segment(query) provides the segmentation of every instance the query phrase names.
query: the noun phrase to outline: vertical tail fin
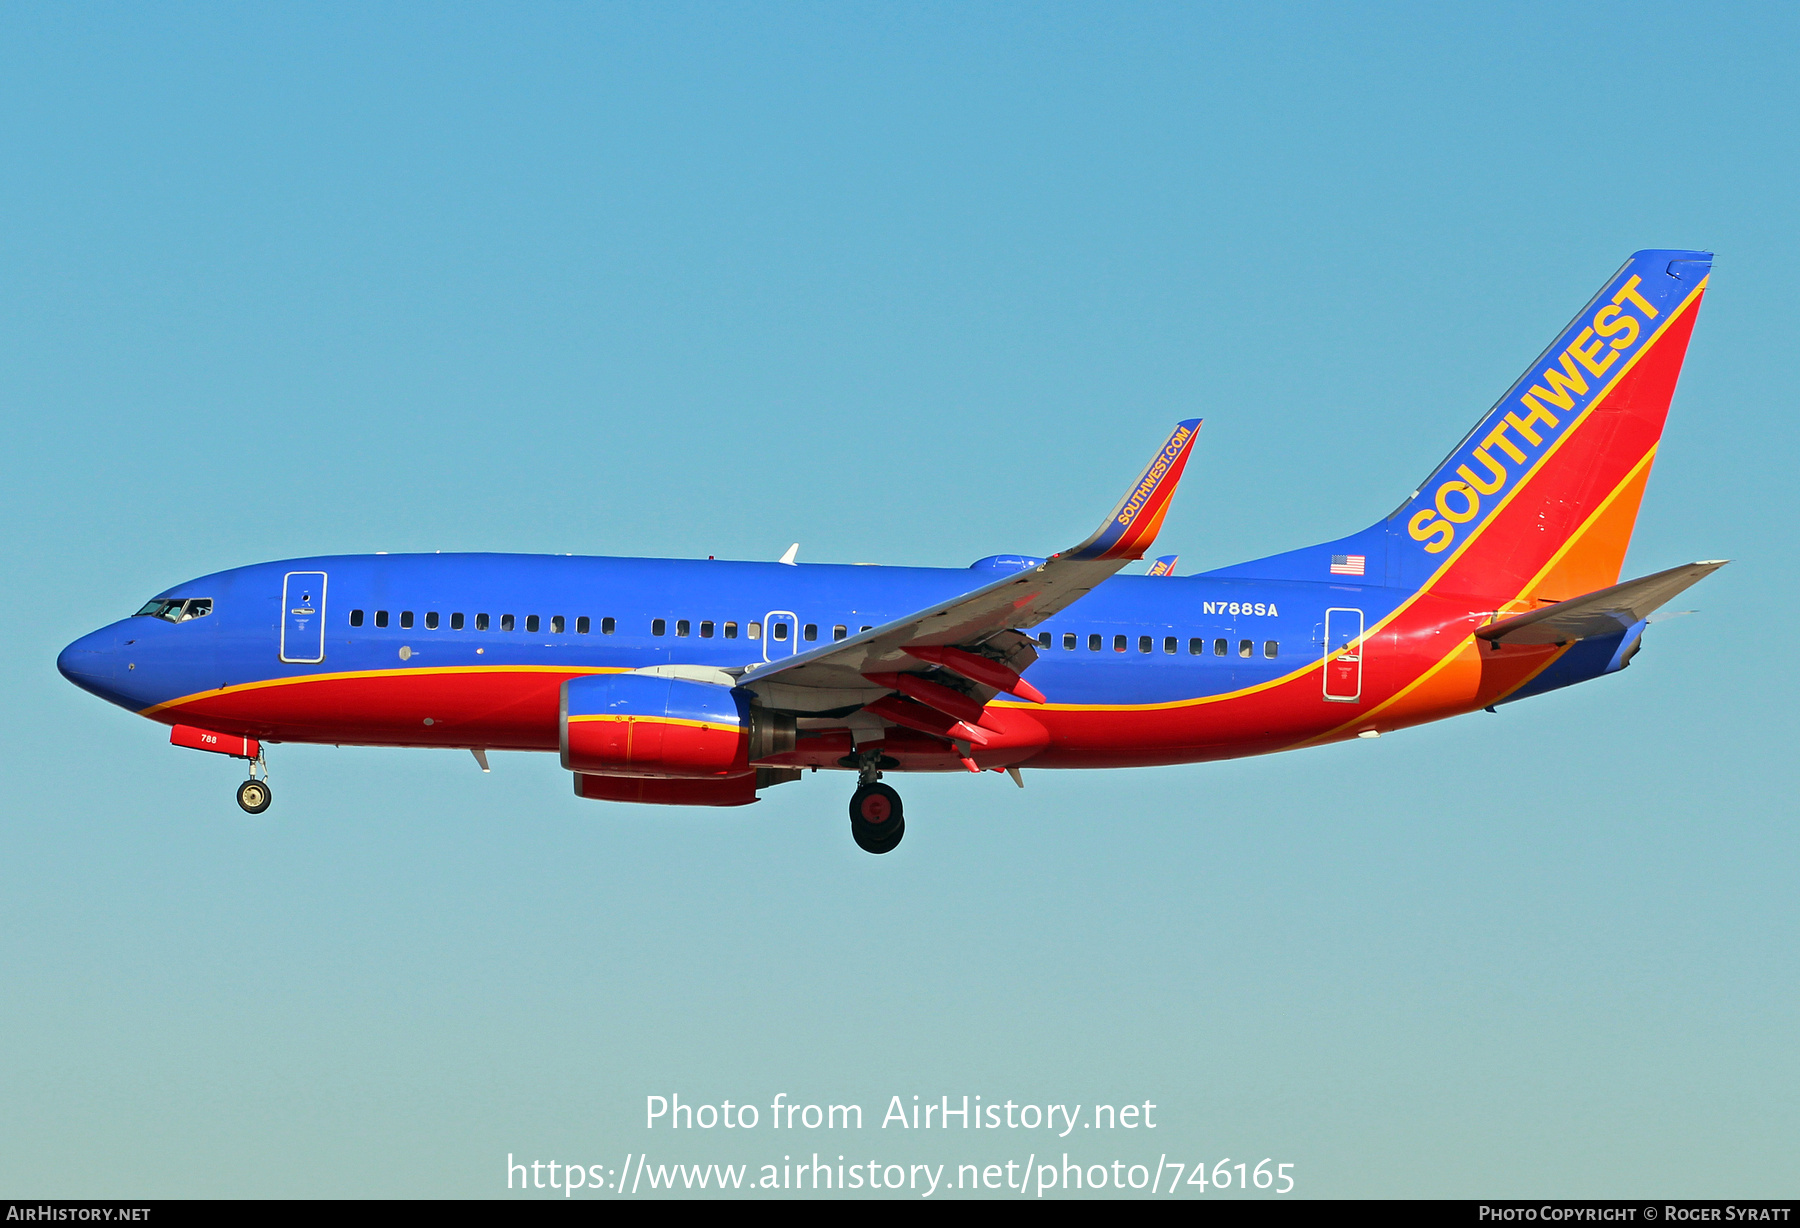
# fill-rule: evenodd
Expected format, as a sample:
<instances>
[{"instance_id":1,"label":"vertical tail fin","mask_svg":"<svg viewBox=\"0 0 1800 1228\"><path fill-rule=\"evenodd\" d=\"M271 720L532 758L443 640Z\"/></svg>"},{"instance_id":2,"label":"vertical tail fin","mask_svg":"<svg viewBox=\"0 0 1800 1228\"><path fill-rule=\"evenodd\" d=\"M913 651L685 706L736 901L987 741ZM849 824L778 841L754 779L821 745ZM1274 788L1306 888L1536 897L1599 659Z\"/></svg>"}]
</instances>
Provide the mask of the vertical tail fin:
<instances>
[{"instance_id":1,"label":"vertical tail fin","mask_svg":"<svg viewBox=\"0 0 1800 1228\"><path fill-rule=\"evenodd\" d=\"M1616 583L1710 269L1710 252L1647 249L1634 254L1411 496L1385 520L1350 536L1211 574L1318 580L1344 573L1342 560L1367 561L1368 580L1415 591L1425 587L1510 601L1563 600Z\"/></svg>"},{"instance_id":2,"label":"vertical tail fin","mask_svg":"<svg viewBox=\"0 0 1800 1228\"><path fill-rule=\"evenodd\" d=\"M1650 249L1634 254L1387 523L1390 583L1413 589L1452 569L1457 591L1560 600L1616 583L1710 269L1711 253Z\"/></svg>"}]
</instances>

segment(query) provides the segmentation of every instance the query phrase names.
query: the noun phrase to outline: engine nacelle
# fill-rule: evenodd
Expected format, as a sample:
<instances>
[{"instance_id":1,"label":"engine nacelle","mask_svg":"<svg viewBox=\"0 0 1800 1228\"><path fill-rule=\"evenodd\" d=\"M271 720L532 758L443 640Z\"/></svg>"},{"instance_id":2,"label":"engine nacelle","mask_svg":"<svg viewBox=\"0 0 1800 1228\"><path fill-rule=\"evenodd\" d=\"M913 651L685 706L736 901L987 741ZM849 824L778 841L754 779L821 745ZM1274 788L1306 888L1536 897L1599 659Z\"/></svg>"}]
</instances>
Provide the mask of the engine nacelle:
<instances>
[{"instance_id":1,"label":"engine nacelle","mask_svg":"<svg viewBox=\"0 0 1800 1228\"><path fill-rule=\"evenodd\" d=\"M575 795L587 799L641 804L718 807L747 805L759 800L757 793L764 789L799 779L803 771L790 768L756 768L752 772L731 777L702 779L675 779L574 773L573 778Z\"/></svg>"},{"instance_id":2,"label":"engine nacelle","mask_svg":"<svg viewBox=\"0 0 1800 1228\"><path fill-rule=\"evenodd\" d=\"M757 801L757 775L753 772L733 777L698 780L599 775L576 773L573 777L576 795L586 799L640 804L719 807L748 805Z\"/></svg>"},{"instance_id":3,"label":"engine nacelle","mask_svg":"<svg viewBox=\"0 0 1800 1228\"><path fill-rule=\"evenodd\" d=\"M715 779L749 774L753 761L794 748L795 719L751 706L751 693L727 686L645 673L624 673L573 678L562 686L560 740L562 765L570 771L604 775L678 779Z\"/></svg>"}]
</instances>

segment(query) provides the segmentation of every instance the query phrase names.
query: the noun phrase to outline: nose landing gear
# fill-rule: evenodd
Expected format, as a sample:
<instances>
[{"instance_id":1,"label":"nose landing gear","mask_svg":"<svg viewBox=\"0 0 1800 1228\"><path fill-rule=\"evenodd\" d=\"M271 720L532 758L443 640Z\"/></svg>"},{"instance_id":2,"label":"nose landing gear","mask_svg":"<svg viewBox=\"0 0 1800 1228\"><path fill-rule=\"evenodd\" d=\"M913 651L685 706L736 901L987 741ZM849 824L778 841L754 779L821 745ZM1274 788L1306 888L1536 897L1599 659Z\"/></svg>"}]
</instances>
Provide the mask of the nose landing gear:
<instances>
[{"instance_id":1,"label":"nose landing gear","mask_svg":"<svg viewBox=\"0 0 1800 1228\"><path fill-rule=\"evenodd\" d=\"M884 854L896 847L904 836L903 804L896 790L879 782L882 768L899 766L897 761L872 750L845 759L843 765L858 768L859 785L848 804L852 837L859 847L872 854Z\"/></svg>"},{"instance_id":2,"label":"nose landing gear","mask_svg":"<svg viewBox=\"0 0 1800 1228\"><path fill-rule=\"evenodd\" d=\"M257 758L250 761L250 778L240 784L236 795L239 806L248 814L260 814L268 809L272 801L272 792L268 784L266 762L259 753Z\"/></svg>"},{"instance_id":3,"label":"nose landing gear","mask_svg":"<svg viewBox=\"0 0 1800 1228\"><path fill-rule=\"evenodd\" d=\"M251 814L260 814L268 808L272 800L272 793L265 781L254 779L250 779L243 782L237 790L237 801L242 809Z\"/></svg>"}]
</instances>

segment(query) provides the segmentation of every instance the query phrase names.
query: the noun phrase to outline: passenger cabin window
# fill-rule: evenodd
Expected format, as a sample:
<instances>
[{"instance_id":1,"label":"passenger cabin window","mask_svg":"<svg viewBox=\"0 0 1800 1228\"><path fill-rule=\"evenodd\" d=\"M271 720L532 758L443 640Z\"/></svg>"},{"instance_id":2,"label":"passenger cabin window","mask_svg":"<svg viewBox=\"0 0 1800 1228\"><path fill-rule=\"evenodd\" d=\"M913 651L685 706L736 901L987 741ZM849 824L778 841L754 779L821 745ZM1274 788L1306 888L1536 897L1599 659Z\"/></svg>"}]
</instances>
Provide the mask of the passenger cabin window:
<instances>
[{"instance_id":1,"label":"passenger cabin window","mask_svg":"<svg viewBox=\"0 0 1800 1228\"><path fill-rule=\"evenodd\" d=\"M540 616L534 615L527 616L525 629L527 633L537 633L541 629Z\"/></svg>"},{"instance_id":2,"label":"passenger cabin window","mask_svg":"<svg viewBox=\"0 0 1800 1228\"><path fill-rule=\"evenodd\" d=\"M485 631L489 629L490 625L490 617L488 613L482 612L476 614L475 623L475 629L478 631Z\"/></svg>"},{"instance_id":3,"label":"passenger cabin window","mask_svg":"<svg viewBox=\"0 0 1800 1228\"><path fill-rule=\"evenodd\" d=\"M723 638L728 639L734 639L738 638L738 623L729 621L723 625Z\"/></svg>"},{"instance_id":4,"label":"passenger cabin window","mask_svg":"<svg viewBox=\"0 0 1800 1228\"><path fill-rule=\"evenodd\" d=\"M512 632L515 628L515 617L511 614L503 614L501 618L501 624L500 629L505 632Z\"/></svg>"},{"instance_id":5,"label":"passenger cabin window","mask_svg":"<svg viewBox=\"0 0 1800 1228\"><path fill-rule=\"evenodd\" d=\"M1169 636L1164 639L1163 649L1165 653L1172 655L1177 653L1178 649L1178 642L1177 637Z\"/></svg>"},{"instance_id":6,"label":"passenger cabin window","mask_svg":"<svg viewBox=\"0 0 1800 1228\"><path fill-rule=\"evenodd\" d=\"M685 619L677 620L676 627L676 635L679 637L686 637L690 635L691 629L690 621Z\"/></svg>"},{"instance_id":7,"label":"passenger cabin window","mask_svg":"<svg viewBox=\"0 0 1800 1228\"><path fill-rule=\"evenodd\" d=\"M1213 643L1213 652L1215 656L1223 656L1227 655L1228 647L1227 639L1222 638L1216 638Z\"/></svg>"},{"instance_id":8,"label":"passenger cabin window","mask_svg":"<svg viewBox=\"0 0 1800 1228\"><path fill-rule=\"evenodd\" d=\"M349 615L349 625L353 627L362 627L364 620L364 611L360 609L352 609Z\"/></svg>"},{"instance_id":9,"label":"passenger cabin window","mask_svg":"<svg viewBox=\"0 0 1800 1228\"><path fill-rule=\"evenodd\" d=\"M1113 650L1117 652L1125 652L1127 649L1127 635L1119 634L1114 636Z\"/></svg>"},{"instance_id":10,"label":"passenger cabin window","mask_svg":"<svg viewBox=\"0 0 1800 1228\"><path fill-rule=\"evenodd\" d=\"M551 633L559 635L564 634L566 629L565 618L561 614L552 616L551 621Z\"/></svg>"},{"instance_id":11,"label":"passenger cabin window","mask_svg":"<svg viewBox=\"0 0 1800 1228\"><path fill-rule=\"evenodd\" d=\"M411 629L414 625L414 612L410 611L401 611L399 626L404 629Z\"/></svg>"},{"instance_id":12,"label":"passenger cabin window","mask_svg":"<svg viewBox=\"0 0 1800 1228\"><path fill-rule=\"evenodd\" d=\"M1190 638L1188 645L1188 650L1191 655L1202 655L1204 650L1204 640L1198 637Z\"/></svg>"},{"instance_id":13,"label":"passenger cabin window","mask_svg":"<svg viewBox=\"0 0 1800 1228\"><path fill-rule=\"evenodd\" d=\"M425 625L426 629L435 630L439 628L439 613L435 611L426 612L425 619Z\"/></svg>"},{"instance_id":14,"label":"passenger cabin window","mask_svg":"<svg viewBox=\"0 0 1800 1228\"><path fill-rule=\"evenodd\" d=\"M1046 631L1039 634L1037 640L1040 647L1049 648L1052 646L1052 633Z\"/></svg>"},{"instance_id":15,"label":"passenger cabin window","mask_svg":"<svg viewBox=\"0 0 1800 1228\"><path fill-rule=\"evenodd\" d=\"M450 628L453 630L460 630L464 629L465 621L465 615L461 612L453 612L451 616Z\"/></svg>"},{"instance_id":16,"label":"passenger cabin window","mask_svg":"<svg viewBox=\"0 0 1800 1228\"><path fill-rule=\"evenodd\" d=\"M652 625L652 632L653 636L662 636L666 634L666 620L658 618L653 620Z\"/></svg>"},{"instance_id":17,"label":"passenger cabin window","mask_svg":"<svg viewBox=\"0 0 1800 1228\"><path fill-rule=\"evenodd\" d=\"M1264 641L1264 654L1265 658L1273 659L1277 657L1279 649L1278 642L1273 640Z\"/></svg>"},{"instance_id":18,"label":"passenger cabin window","mask_svg":"<svg viewBox=\"0 0 1800 1228\"><path fill-rule=\"evenodd\" d=\"M1239 641L1238 655L1243 658L1248 658L1253 656L1253 641L1248 639L1244 639Z\"/></svg>"},{"instance_id":19,"label":"passenger cabin window","mask_svg":"<svg viewBox=\"0 0 1800 1228\"><path fill-rule=\"evenodd\" d=\"M1140 653L1149 653L1153 651L1153 638L1147 635L1139 636L1138 646Z\"/></svg>"},{"instance_id":20,"label":"passenger cabin window","mask_svg":"<svg viewBox=\"0 0 1800 1228\"><path fill-rule=\"evenodd\" d=\"M841 641L846 639L848 635L848 631L847 626L842 624L833 626L833 641Z\"/></svg>"},{"instance_id":21,"label":"passenger cabin window","mask_svg":"<svg viewBox=\"0 0 1800 1228\"><path fill-rule=\"evenodd\" d=\"M1102 635L1095 633L1091 633L1088 638L1088 649L1091 651L1099 651L1102 647Z\"/></svg>"},{"instance_id":22,"label":"passenger cabin window","mask_svg":"<svg viewBox=\"0 0 1800 1228\"><path fill-rule=\"evenodd\" d=\"M816 624L805 624L803 630L803 636L806 641L816 641L818 637L818 628Z\"/></svg>"},{"instance_id":23,"label":"passenger cabin window","mask_svg":"<svg viewBox=\"0 0 1800 1228\"><path fill-rule=\"evenodd\" d=\"M859 629L859 633L869 631L873 629L871 625L861 625Z\"/></svg>"},{"instance_id":24,"label":"passenger cabin window","mask_svg":"<svg viewBox=\"0 0 1800 1228\"><path fill-rule=\"evenodd\" d=\"M1074 633L1064 633L1062 639L1062 645L1065 650L1074 650L1077 646L1077 635Z\"/></svg>"},{"instance_id":25,"label":"passenger cabin window","mask_svg":"<svg viewBox=\"0 0 1800 1228\"><path fill-rule=\"evenodd\" d=\"M784 622L778 622L772 626L772 638L779 642L788 640L789 636L789 625Z\"/></svg>"},{"instance_id":26,"label":"passenger cabin window","mask_svg":"<svg viewBox=\"0 0 1800 1228\"><path fill-rule=\"evenodd\" d=\"M385 610L379 610L375 612L374 625L378 628L386 628L389 623L389 612Z\"/></svg>"},{"instance_id":27,"label":"passenger cabin window","mask_svg":"<svg viewBox=\"0 0 1800 1228\"><path fill-rule=\"evenodd\" d=\"M591 624L589 616L578 616L576 623L576 634L589 634L591 629Z\"/></svg>"},{"instance_id":28,"label":"passenger cabin window","mask_svg":"<svg viewBox=\"0 0 1800 1228\"><path fill-rule=\"evenodd\" d=\"M616 629L616 619L612 617L603 617L601 627L602 634L610 635L615 633ZM581 621L585 624L588 620L584 617Z\"/></svg>"},{"instance_id":29,"label":"passenger cabin window","mask_svg":"<svg viewBox=\"0 0 1800 1228\"><path fill-rule=\"evenodd\" d=\"M711 621L701 621L699 629L699 634L701 638L713 638L715 633L715 624Z\"/></svg>"},{"instance_id":30,"label":"passenger cabin window","mask_svg":"<svg viewBox=\"0 0 1800 1228\"><path fill-rule=\"evenodd\" d=\"M760 622L756 621L752 621L746 624L746 638L753 640L760 640L762 633L762 626Z\"/></svg>"}]
</instances>

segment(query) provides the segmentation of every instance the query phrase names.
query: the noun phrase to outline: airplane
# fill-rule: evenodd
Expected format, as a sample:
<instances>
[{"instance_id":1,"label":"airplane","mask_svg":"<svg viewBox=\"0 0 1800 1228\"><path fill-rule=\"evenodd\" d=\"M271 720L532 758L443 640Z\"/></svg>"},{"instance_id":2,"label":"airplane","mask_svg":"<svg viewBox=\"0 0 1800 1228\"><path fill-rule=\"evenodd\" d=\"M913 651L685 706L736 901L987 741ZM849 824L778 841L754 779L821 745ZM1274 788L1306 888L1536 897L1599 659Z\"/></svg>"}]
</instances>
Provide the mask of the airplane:
<instances>
[{"instance_id":1,"label":"airplane","mask_svg":"<svg viewBox=\"0 0 1800 1228\"><path fill-rule=\"evenodd\" d=\"M71 683L171 728L170 742L247 761L237 802L253 815L271 804L265 746L284 742L468 749L485 771L489 750L556 751L578 797L620 803L730 807L820 768L855 773L849 808L853 841L871 854L891 851L905 834L903 801L884 776L916 771L1004 771L1023 788L1022 769L1082 769L1196 763L1369 737L1542 694L1626 668L1656 610L1727 560L1697 561L1619 584L1619 574L1713 259L1706 251L1637 251L1417 489L1386 517L1349 536L1189 576L1118 574L1152 546L1199 434L1199 419L1182 421L1094 535L1057 555L990 555L963 569L796 563L794 547L778 562L495 554L376 554L289 559L222 571L168 588L131 616L74 641L57 661Z\"/></svg>"}]
</instances>

